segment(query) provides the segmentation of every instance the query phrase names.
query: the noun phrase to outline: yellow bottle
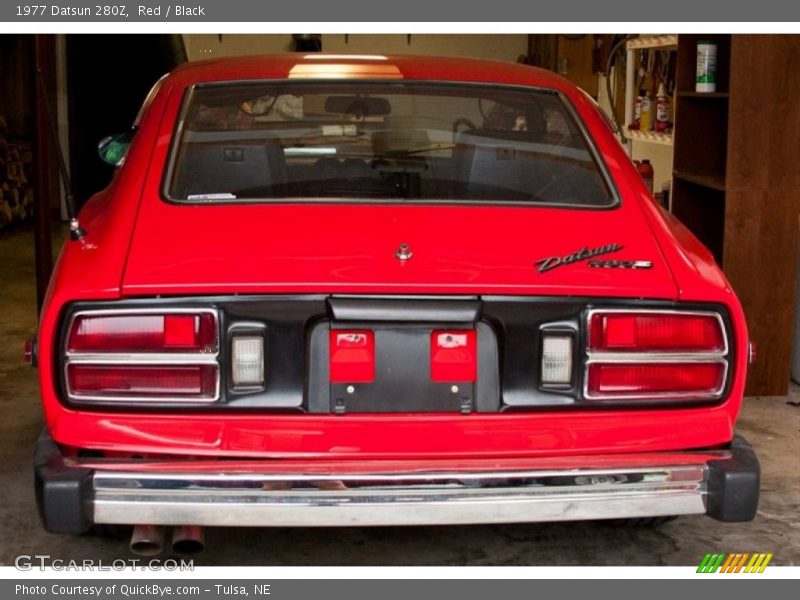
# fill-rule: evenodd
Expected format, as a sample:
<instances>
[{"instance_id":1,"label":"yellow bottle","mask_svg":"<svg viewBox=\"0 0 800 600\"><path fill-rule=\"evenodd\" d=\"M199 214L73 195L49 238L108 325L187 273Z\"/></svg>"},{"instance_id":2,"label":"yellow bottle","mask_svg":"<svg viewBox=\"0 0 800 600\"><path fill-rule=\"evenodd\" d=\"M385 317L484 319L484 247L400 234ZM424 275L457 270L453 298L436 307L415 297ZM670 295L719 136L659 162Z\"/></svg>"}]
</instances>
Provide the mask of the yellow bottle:
<instances>
[{"instance_id":1,"label":"yellow bottle","mask_svg":"<svg viewBox=\"0 0 800 600\"><path fill-rule=\"evenodd\" d=\"M640 125L640 131L649 131L653 129L652 108L652 101L649 94L645 93L642 98L641 106Z\"/></svg>"}]
</instances>

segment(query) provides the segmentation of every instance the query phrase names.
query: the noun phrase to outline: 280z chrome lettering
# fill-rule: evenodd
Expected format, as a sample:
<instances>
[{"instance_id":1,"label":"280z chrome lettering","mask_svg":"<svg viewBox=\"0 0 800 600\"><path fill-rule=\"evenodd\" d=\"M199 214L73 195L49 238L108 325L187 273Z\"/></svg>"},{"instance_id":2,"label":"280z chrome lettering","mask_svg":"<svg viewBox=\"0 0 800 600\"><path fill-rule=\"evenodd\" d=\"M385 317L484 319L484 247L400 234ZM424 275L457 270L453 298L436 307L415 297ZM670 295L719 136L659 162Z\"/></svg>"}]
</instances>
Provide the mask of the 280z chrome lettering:
<instances>
[{"instance_id":1,"label":"280z chrome lettering","mask_svg":"<svg viewBox=\"0 0 800 600\"><path fill-rule=\"evenodd\" d=\"M588 266L594 268L611 268L634 269L649 269L653 267L652 261L642 260L618 260L611 259L607 260L590 260L587 265Z\"/></svg>"}]
</instances>

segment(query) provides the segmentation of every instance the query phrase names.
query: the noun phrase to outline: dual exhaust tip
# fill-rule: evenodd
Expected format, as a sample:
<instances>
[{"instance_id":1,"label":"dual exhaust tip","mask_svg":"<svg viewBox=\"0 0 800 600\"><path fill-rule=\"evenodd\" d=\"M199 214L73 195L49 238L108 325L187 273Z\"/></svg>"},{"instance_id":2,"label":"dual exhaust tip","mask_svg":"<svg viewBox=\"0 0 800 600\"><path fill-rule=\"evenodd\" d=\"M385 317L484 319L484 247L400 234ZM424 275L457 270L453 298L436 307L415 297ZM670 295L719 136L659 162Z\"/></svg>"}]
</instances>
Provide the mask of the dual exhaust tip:
<instances>
[{"instance_id":1,"label":"dual exhaust tip","mask_svg":"<svg viewBox=\"0 0 800 600\"><path fill-rule=\"evenodd\" d=\"M151 557L160 554L164 548L165 528L161 526L151 525L135 525L129 547L134 554L145 557ZM172 550L179 554L196 554L204 550L204 532L202 527L185 525L174 528L172 536Z\"/></svg>"}]
</instances>

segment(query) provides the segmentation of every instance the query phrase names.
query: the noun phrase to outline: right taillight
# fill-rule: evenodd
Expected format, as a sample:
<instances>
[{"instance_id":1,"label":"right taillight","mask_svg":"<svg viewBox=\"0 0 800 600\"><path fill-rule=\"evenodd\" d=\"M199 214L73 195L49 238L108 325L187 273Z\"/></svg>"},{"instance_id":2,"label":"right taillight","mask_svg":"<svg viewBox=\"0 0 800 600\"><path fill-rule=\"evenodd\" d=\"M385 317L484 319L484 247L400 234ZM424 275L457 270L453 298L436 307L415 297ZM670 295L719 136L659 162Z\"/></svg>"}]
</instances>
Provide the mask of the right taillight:
<instances>
[{"instance_id":1,"label":"right taillight","mask_svg":"<svg viewBox=\"0 0 800 600\"><path fill-rule=\"evenodd\" d=\"M206 403L218 400L220 386L218 317L215 310L202 308L157 310L98 310L77 312L71 319L65 342L64 382L67 396L71 401L88 403L143 402L195 402Z\"/></svg>"},{"instance_id":2,"label":"right taillight","mask_svg":"<svg viewBox=\"0 0 800 600\"><path fill-rule=\"evenodd\" d=\"M585 397L589 400L706 400L720 398L725 388L728 372L728 346L726 333L721 316L712 312L597 310L589 312L585 387Z\"/></svg>"},{"instance_id":3,"label":"right taillight","mask_svg":"<svg viewBox=\"0 0 800 600\"><path fill-rule=\"evenodd\" d=\"M724 350L725 344L724 332L717 316L712 314L640 313L609 313L599 312L592 315L590 325L590 351L632 351L639 352L650 351L659 352L668 351L672 352L685 351L691 352L704 351L710 352Z\"/></svg>"}]
</instances>

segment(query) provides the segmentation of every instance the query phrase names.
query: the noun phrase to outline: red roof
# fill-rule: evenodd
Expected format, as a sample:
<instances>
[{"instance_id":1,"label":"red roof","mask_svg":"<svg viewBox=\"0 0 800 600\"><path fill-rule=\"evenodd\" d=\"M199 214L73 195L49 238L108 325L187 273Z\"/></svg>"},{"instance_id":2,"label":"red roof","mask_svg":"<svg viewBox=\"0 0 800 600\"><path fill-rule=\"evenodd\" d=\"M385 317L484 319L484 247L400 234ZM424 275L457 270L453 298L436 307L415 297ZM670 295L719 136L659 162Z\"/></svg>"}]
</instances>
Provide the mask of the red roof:
<instances>
[{"instance_id":1,"label":"red roof","mask_svg":"<svg viewBox=\"0 0 800 600\"><path fill-rule=\"evenodd\" d=\"M515 84L560 89L574 89L573 85L561 76L547 70L510 62L453 57L328 54L293 53L213 59L187 63L174 70L170 77L172 83L183 86L204 82L250 79L318 78L344 79L355 78L386 79L399 78L417 80L478 82Z\"/></svg>"}]
</instances>

